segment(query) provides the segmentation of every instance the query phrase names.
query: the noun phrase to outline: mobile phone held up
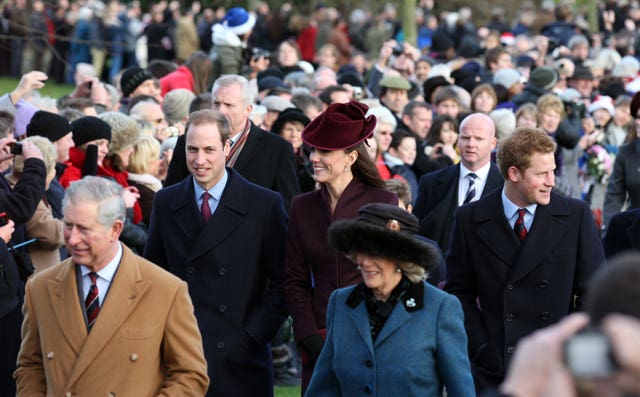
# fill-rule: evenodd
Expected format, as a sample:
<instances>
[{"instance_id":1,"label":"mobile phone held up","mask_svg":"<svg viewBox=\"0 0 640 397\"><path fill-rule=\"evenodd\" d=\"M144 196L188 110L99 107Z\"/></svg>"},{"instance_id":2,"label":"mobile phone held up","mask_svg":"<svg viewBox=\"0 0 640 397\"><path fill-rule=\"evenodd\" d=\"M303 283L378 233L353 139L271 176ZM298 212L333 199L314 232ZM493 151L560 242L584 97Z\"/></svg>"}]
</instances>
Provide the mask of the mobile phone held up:
<instances>
[{"instance_id":1,"label":"mobile phone held up","mask_svg":"<svg viewBox=\"0 0 640 397\"><path fill-rule=\"evenodd\" d=\"M22 144L17 142L15 142L10 144L10 153L14 155L22 155Z\"/></svg>"}]
</instances>

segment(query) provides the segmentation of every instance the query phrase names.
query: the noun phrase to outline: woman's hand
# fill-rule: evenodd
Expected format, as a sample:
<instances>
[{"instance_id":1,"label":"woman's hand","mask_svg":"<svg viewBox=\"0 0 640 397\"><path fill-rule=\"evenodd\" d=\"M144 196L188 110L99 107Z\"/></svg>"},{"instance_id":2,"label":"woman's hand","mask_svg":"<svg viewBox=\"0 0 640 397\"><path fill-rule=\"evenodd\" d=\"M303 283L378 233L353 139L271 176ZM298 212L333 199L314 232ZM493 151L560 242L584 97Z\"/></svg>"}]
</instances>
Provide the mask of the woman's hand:
<instances>
[{"instance_id":1,"label":"woman's hand","mask_svg":"<svg viewBox=\"0 0 640 397\"><path fill-rule=\"evenodd\" d=\"M6 225L0 227L0 238L6 243L4 244L8 244L11 238L13 233L15 230L15 224L12 220L8 220Z\"/></svg>"}]
</instances>

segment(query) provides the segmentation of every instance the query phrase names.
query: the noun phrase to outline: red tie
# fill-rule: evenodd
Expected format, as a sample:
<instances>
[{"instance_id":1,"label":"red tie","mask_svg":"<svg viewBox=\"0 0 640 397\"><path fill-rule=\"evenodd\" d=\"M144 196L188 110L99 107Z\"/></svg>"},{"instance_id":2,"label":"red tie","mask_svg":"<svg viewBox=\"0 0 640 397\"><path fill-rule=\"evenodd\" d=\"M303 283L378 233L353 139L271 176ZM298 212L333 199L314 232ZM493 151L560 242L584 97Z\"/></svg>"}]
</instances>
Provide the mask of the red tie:
<instances>
[{"instance_id":1,"label":"red tie","mask_svg":"<svg viewBox=\"0 0 640 397\"><path fill-rule=\"evenodd\" d=\"M515 223L514 226L514 230L520 241L524 240L527 234L527 230L524 221L524 216L526 212L526 209L519 209L517 210L518 214L518 218Z\"/></svg>"},{"instance_id":2,"label":"red tie","mask_svg":"<svg viewBox=\"0 0 640 397\"><path fill-rule=\"evenodd\" d=\"M201 214L202 219L204 224L208 224L207 223L211 216L211 209L209 205L209 199L210 195L206 190L202 195Z\"/></svg>"},{"instance_id":3,"label":"red tie","mask_svg":"<svg viewBox=\"0 0 640 397\"><path fill-rule=\"evenodd\" d=\"M91 329L96 320L100 310L99 298L99 294L96 282L97 280L97 275L94 271L88 274L91 281L91 285L89 291L85 300L85 305L87 317L88 325L89 329Z\"/></svg>"}]
</instances>

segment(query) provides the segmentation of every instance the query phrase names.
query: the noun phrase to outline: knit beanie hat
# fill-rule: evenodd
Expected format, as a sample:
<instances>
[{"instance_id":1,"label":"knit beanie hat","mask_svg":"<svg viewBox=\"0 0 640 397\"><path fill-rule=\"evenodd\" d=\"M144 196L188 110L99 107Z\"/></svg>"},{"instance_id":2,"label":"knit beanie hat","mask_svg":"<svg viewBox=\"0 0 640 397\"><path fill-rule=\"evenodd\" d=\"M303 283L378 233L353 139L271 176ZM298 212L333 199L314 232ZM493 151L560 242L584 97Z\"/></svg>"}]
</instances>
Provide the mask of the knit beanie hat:
<instances>
[{"instance_id":1,"label":"knit beanie hat","mask_svg":"<svg viewBox=\"0 0 640 397\"><path fill-rule=\"evenodd\" d=\"M122 92L124 98L129 97L132 92L143 83L148 80L152 80L154 78L149 71L136 66L133 66L126 69L123 73L121 77L120 83Z\"/></svg>"},{"instance_id":2,"label":"knit beanie hat","mask_svg":"<svg viewBox=\"0 0 640 397\"><path fill-rule=\"evenodd\" d=\"M88 142L99 139L105 139L110 142L111 138L111 126L97 117L91 116L86 116L73 121L70 126L73 133L73 138L75 146L79 147Z\"/></svg>"},{"instance_id":3,"label":"knit beanie hat","mask_svg":"<svg viewBox=\"0 0 640 397\"><path fill-rule=\"evenodd\" d=\"M182 120L189 115L189 110L191 103L196 97L192 91L185 89L176 89L169 92L165 95L162 107L164 113L167 120L171 125Z\"/></svg>"},{"instance_id":4,"label":"knit beanie hat","mask_svg":"<svg viewBox=\"0 0 640 397\"><path fill-rule=\"evenodd\" d=\"M255 16L247 12L248 11L241 7L235 7L228 10L223 20L223 25L227 27L230 31L239 36L247 33L254 27L256 20Z\"/></svg>"},{"instance_id":5,"label":"knit beanie hat","mask_svg":"<svg viewBox=\"0 0 640 397\"><path fill-rule=\"evenodd\" d=\"M72 131L70 124L66 118L57 114L41 110L38 110L33 116L26 128L27 136L41 136L47 138L50 142L55 142L67 135Z\"/></svg>"},{"instance_id":6,"label":"knit beanie hat","mask_svg":"<svg viewBox=\"0 0 640 397\"><path fill-rule=\"evenodd\" d=\"M140 134L138 123L133 118L118 112L106 112L99 115L99 118L107 123L111 126L112 137L109 146L109 153L118 152L129 147L131 147L139 140Z\"/></svg>"},{"instance_id":7,"label":"knit beanie hat","mask_svg":"<svg viewBox=\"0 0 640 397\"><path fill-rule=\"evenodd\" d=\"M16 109L14 128L14 136L16 139L26 134L26 128L34 114L38 111L38 108L20 98L15 105Z\"/></svg>"}]
</instances>

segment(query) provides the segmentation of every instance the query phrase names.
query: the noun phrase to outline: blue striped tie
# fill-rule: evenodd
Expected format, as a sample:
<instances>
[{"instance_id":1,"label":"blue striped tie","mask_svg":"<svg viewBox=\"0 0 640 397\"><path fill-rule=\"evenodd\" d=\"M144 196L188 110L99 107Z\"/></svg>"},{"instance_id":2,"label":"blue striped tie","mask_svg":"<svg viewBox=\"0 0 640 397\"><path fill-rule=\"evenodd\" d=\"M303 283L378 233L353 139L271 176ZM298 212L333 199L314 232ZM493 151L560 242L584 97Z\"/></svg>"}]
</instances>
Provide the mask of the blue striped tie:
<instances>
[{"instance_id":1,"label":"blue striped tie","mask_svg":"<svg viewBox=\"0 0 640 397\"><path fill-rule=\"evenodd\" d=\"M463 202L463 204L467 204L468 203L474 199L476 194L475 184L475 180L478 176L474 173L470 173L467 175L469 178L469 184L467 192Z\"/></svg>"}]
</instances>

